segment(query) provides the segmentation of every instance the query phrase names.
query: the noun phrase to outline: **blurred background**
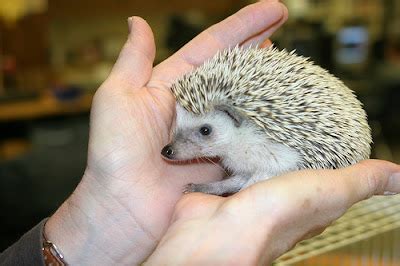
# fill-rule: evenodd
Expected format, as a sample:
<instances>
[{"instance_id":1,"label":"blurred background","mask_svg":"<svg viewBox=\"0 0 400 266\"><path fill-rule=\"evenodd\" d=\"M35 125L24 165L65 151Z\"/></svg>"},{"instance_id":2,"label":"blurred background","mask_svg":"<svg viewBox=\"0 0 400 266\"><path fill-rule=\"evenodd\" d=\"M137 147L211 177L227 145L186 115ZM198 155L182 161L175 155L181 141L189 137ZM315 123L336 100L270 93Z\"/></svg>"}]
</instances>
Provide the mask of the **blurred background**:
<instances>
[{"instance_id":1,"label":"blurred background","mask_svg":"<svg viewBox=\"0 0 400 266\"><path fill-rule=\"evenodd\" d=\"M132 0L84 0L80 1L58 0L0 0L0 250L4 249L43 218L49 216L72 191L82 176L86 161L89 113L92 97L96 89L107 76L127 36L127 18L132 15L142 16L149 22L155 34L157 49L156 63L164 59L205 28L233 13L252 1L234 0L202 1L174 0L165 1L157 0L138 1ZM289 21L271 38L277 47L292 50L309 57L345 81L356 93L367 111L374 138L372 157L400 162L400 1L394 0L285 0L289 13Z\"/></svg>"}]
</instances>

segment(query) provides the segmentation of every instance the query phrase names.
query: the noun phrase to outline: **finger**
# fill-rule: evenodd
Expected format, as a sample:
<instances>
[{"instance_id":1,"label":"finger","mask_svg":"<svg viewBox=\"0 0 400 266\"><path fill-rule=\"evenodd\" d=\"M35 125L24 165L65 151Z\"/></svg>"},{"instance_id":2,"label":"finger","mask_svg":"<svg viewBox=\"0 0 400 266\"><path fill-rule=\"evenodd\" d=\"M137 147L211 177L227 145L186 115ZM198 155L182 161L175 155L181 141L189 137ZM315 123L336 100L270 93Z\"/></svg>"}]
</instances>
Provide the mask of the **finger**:
<instances>
[{"instance_id":1,"label":"finger","mask_svg":"<svg viewBox=\"0 0 400 266\"><path fill-rule=\"evenodd\" d=\"M125 89L140 88L147 83L151 75L153 63L155 56L155 46L154 37L151 29L145 20L139 17L130 17L128 21L130 32L127 40L121 51L108 79L116 79L127 86L121 86L117 88L113 87L112 89Z\"/></svg>"},{"instance_id":2,"label":"finger","mask_svg":"<svg viewBox=\"0 0 400 266\"><path fill-rule=\"evenodd\" d=\"M288 12L287 8L283 5L283 17L276 23L273 26L266 30L250 38L242 43L242 46L245 47L257 45L261 44L260 47L267 47L265 46L261 46L263 45L265 40L269 38L273 33L285 23L288 18Z\"/></svg>"},{"instance_id":3,"label":"finger","mask_svg":"<svg viewBox=\"0 0 400 266\"><path fill-rule=\"evenodd\" d=\"M341 170L344 174L342 179L345 179L347 175L347 180L352 188L356 191L350 195L350 204L353 204L359 201L370 197L374 195L378 195L387 194L388 191L393 194L400 193L400 166L396 164L379 160L366 160L357 164Z\"/></svg>"},{"instance_id":4,"label":"finger","mask_svg":"<svg viewBox=\"0 0 400 266\"><path fill-rule=\"evenodd\" d=\"M276 1L263 1L247 6L221 22L209 28L200 34L169 58L154 68L153 75L153 80L169 87L171 83L178 77L198 66L211 57L217 52L222 49L232 47L242 43L252 37L267 31L271 34L277 22L281 21L285 14L286 10L283 4Z\"/></svg>"},{"instance_id":5,"label":"finger","mask_svg":"<svg viewBox=\"0 0 400 266\"><path fill-rule=\"evenodd\" d=\"M242 47L247 47L259 45L257 46L262 47L262 43L263 45L264 41L269 40L268 37L270 36L265 36L262 34L260 34L260 35L252 37L252 38L246 41L242 44Z\"/></svg>"},{"instance_id":6,"label":"finger","mask_svg":"<svg viewBox=\"0 0 400 266\"><path fill-rule=\"evenodd\" d=\"M382 194L386 191L396 193L400 193L400 166L389 162L376 160L367 160L346 168L335 170L305 170L293 172L264 181L254 185L234 195L244 201L248 201L252 205L256 202L260 203L259 208L263 208L262 204L266 201L279 203L280 208L275 211L285 213L293 213L293 209L298 209L311 215L317 209L325 211L327 220L340 216L343 212L356 203L377 194ZM253 199L258 197L258 201Z\"/></svg>"},{"instance_id":7,"label":"finger","mask_svg":"<svg viewBox=\"0 0 400 266\"><path fill-rule=\"evenodd\" d=\"M221 206L225 199L222 197L207 194L199 193L190 193L184 195L176 204L173 216L171 220L173 222L182 219L192 219L198 217L211 215Z\"/></svg>"}]
</instances>

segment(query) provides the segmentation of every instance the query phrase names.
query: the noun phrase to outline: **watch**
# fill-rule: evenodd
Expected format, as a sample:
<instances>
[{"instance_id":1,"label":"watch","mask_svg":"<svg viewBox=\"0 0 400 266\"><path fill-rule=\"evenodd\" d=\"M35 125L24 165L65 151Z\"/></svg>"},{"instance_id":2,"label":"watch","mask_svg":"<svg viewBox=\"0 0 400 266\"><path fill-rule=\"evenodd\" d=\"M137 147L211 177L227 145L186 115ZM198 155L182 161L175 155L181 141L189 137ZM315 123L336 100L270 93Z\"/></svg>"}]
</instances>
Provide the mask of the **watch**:
<instances>
[{"instance_id":1,"label":"watch","mask_svg":"<svg viewBox=\"0 0 400 266\"><path fill-rule=\"evenodd\" d=\"M60 251L55 244L48 240L47 239L45 235L43 229L43 234L42 253L45 265L48 266L60 266L69 265L65 262L64 257Z\"/></svg>"}]
</instances>

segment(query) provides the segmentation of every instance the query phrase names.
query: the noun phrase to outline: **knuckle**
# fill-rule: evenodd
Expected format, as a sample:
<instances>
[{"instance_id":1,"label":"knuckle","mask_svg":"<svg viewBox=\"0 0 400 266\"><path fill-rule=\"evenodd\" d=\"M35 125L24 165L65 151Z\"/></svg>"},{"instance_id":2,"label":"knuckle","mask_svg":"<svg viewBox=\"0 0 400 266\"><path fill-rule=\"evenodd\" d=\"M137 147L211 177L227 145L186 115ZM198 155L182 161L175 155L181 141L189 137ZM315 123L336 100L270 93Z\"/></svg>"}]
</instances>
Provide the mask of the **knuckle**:
<instances>
[{"instance_id":1,"label":"knuckle","mask_svg":"<svg viewBox=\"0 0 400 266\"><path fill-rule=\"evenodd\" d=\"M367 192L365 196L365 198L368 198L378 193L379 192L379 188L380 180L379 176L373 172L367 172L366 180L367 182Z\"/></svg>"},{"instance_id":2,"label":"knuckle","mask_svg":"<svg viewBox=\"0 0 400 266\"><path fill-rule=\"evenodd\" d=\"M366 191L364 194L364 198L368 198L374 195L378 194L382 194L386 185L387 181L385 177L385 172L384 168L386 167L386 162L378 160L366 160L358 163L359 171L359 178L361 178L362 182L366 183Z\"/></svg>"}]
</instances>

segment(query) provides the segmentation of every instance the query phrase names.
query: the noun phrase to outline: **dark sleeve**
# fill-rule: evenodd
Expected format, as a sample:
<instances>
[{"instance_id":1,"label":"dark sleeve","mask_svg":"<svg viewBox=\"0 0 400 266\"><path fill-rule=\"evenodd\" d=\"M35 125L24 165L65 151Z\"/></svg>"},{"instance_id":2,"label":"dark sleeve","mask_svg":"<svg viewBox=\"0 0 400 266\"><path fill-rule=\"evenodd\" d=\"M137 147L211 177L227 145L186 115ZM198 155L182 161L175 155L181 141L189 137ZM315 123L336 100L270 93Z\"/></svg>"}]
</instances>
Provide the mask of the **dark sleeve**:
<instances>
[{"instance_id":1,"label":"dark sleeve","mask_svg":"<svg viewBox=\"0 0 400 266\"><path fill-rule=\"evenodd\" d=\"M11 265L44 265L44 262L42 254L43 230L43 226L47 219L45 219L28 232L22 236L19 240L0 254L0 266Z\"/></svg>"}]
</instances>

